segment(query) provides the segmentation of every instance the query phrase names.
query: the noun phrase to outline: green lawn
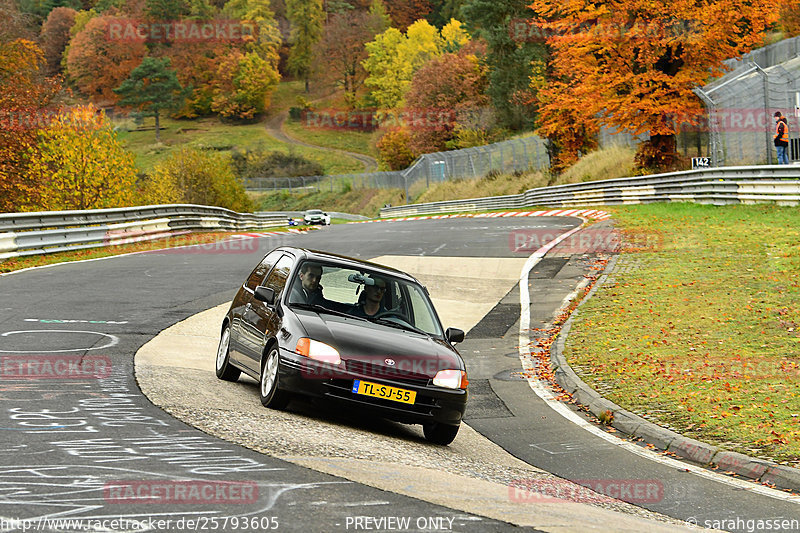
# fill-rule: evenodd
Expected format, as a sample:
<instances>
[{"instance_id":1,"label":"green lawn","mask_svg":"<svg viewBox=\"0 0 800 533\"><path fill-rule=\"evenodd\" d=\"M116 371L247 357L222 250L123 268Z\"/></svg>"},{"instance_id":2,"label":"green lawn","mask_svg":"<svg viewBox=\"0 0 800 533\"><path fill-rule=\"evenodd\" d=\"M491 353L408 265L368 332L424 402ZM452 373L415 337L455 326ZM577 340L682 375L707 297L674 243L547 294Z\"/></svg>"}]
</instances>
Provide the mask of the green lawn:
<instances>
[{"instance_id":1,"label":"green lawn","mask_svg":"<svg viewBox=\"0 0 800 533\"><path fill-rule=\"evenodd\" d=\"M137 167L144 171L149 171L160 161L166 158L174 150L187 146L209 150L226 151L236 148L241 149L261 145L267 149L286 153L293 152L321 164L328 174L359 172L363 171L363 164L345 155L322 149L290 145L276 140L267 134L263 124L239 124L223 123L217 118L206 118L187 120L177 120L166 118L162 120L161 143L156 143L152 119L148 119L143 126L150 129L143 131L136 131L132 120L118 121L114 123L119 129L119 137L126 147L135 153ZM126 126L132 131L124 131Z\"/></svg>"},{"instance_id":2,"label":"green lawn","mask_svg":"<svg viewBox=\"0 0 800 533\"><path fill-rule=\"evenodd\" d=\"M307 121L299 120L287 120L284 124L284 129L290 136L307 143L363 154L377 158L377 150L375 146L375 134L371 132L359 131L351 129L329 129L311 126L307 126Z\"/></svg>"},{"instance_id":3,"label":"green lawn","mask_svg":"<svg viewBox=\"0 0 800 533\"><path fill-rule=\"evenodd\" d=\"M616 284L605 285L584 305L568 337L565 355L584 380L617 404L688 436L747 454L800 464L800 213L796 208L769 206L705 206L690 204L656 204L608 208L622 227L640 242L656 243L655 249L622 254L619 261L640 266L615 275Z\"/></svg>"}]
</instances>

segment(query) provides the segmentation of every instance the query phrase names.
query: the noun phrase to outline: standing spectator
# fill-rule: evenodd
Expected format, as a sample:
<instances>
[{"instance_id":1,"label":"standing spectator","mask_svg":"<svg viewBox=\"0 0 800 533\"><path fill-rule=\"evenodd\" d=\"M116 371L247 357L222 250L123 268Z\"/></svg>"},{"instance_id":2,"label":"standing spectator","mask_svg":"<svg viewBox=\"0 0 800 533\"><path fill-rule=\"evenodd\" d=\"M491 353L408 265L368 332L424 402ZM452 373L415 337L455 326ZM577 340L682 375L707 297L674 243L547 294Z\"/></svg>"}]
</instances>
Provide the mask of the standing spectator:
<instances>
[{"instance_id":1,"label":"standing spectator","mask_svg":"<svg viewBox=\"0 0 800 533\"><path fill-rule=\"evenodd\" d=\"M776 125L776 133L774 136L774 144L776 148L778 164L789 164L788 154L787 153L789 142L788 122L786 118L780 111L776 111L774 114Z\"/></svg>"}]
</instances>

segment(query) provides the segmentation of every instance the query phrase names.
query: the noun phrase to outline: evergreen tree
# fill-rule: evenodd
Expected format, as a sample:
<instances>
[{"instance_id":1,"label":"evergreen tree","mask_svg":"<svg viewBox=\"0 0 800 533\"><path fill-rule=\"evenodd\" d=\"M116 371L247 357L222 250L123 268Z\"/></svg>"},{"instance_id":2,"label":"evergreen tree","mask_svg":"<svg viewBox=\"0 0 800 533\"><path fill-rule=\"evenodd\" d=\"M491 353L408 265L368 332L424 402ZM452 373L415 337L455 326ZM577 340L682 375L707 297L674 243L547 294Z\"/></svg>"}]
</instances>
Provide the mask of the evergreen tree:
<instances>
[{"instance_id":1,"label":"evergreen tree","mask_svg":"<svg viewBox=\"0 0 800 533\"><path fill-rule=\"evenodd\" d=\"M127 107L136 107L138 116L151 116L155 117L156 141L160 143L160 115L162 111L173 111L179 109L183 104L186 97L186 92L177 79L175 72L169 68L171 60L167 57L159 58L145 57L140 65L133 70L128 78L114 92L122 97L118 104Z\"/></svg>"},{"instance_id":2,"label":"evergreen tree","mask_svg":"<svg viewBox=\"0 0 800 533\"><path fill-rule=\"evenodd\" d=\"M542 42L527 42L525 36L516 34L512 31L513 23L533 18L535 14L528 6L531 0L509 0L501 2L494 0L466 0L461 10L462 17L468 30L473 37L481 37L486 40L488 47L486 61L489 67L489 86L487 91L501 125L516 130L533 127L535 107L528 103L532 100L531 96L526 96L530 89L532 70L531 64L535 61L543 61L546 57L546 48Z\"/></svg>"}]
</instances>

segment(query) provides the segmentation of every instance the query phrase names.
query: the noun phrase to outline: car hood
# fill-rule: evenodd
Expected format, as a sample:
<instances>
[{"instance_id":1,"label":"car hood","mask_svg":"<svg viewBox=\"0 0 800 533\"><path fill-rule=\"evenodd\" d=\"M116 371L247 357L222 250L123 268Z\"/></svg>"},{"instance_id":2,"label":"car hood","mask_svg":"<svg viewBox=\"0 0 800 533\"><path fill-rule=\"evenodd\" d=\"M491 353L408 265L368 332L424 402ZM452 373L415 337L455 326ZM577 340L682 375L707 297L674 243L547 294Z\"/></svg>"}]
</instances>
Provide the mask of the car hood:
<instances>
[{"instance_id":1,"label":"car hood","mask_svg":"<svg viewBox=\"0 0 800 533\"><path fill-rule=\"evenodd\" d=\"M444 340L355 318L332 315L306 310L293 310L310 338L330 345L336 348L348 369L380 372L382 368L408 377L433 378L439 370L450 369L464 369L463 361L454 348Z\"/></svg>"}]
</instances>

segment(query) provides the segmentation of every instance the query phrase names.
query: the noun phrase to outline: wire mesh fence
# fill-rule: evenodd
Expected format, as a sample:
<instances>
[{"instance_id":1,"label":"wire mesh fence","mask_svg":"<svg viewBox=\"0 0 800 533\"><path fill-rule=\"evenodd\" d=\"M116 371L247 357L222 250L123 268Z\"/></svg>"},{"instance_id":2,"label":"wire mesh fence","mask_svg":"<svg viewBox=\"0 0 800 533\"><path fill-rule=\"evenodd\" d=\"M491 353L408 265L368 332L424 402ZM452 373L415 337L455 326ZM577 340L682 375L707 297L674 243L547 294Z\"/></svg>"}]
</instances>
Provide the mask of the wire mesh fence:
<instances>
[{"instance_id":1,"label":"wire mesh fence","mask_svg":"<svg viewBox=\"0 0 800 533\"><path fill-rule=\"evenodd\" d=\"M457 179L474 179L483 177L493 172L504 173L519 172L549 168L549 161L545 142L536 135L483 146L444 152L424 154L405 170L339 175L271 178L253 178L246 180L245 185L248 190L257 191L298 190L340 190L344 188L397 188L407 191L417 184L425 183L426 187L433 183Z\"/></svg>"},{"instance_id":2,"label":"wire mesh fence","mask_svg":"<svg viewBox=\"0 0 800 533\"><path fill-rule=\"evenodd\" d=\"M754 51L736 60L729 60L726 64L732 71L704 87L694 90L707 107L707 122L701 126L708 134L709 155L716 166L731 165L768 164L777 162L773 139L776 127L773 118L774 111L780 111L787 117L792 148L790 158L794 161L800 160L800 143L798 139L798 115L796 111L800 105L800 37L794 37Z\"/></svg>"}]
</instances>

